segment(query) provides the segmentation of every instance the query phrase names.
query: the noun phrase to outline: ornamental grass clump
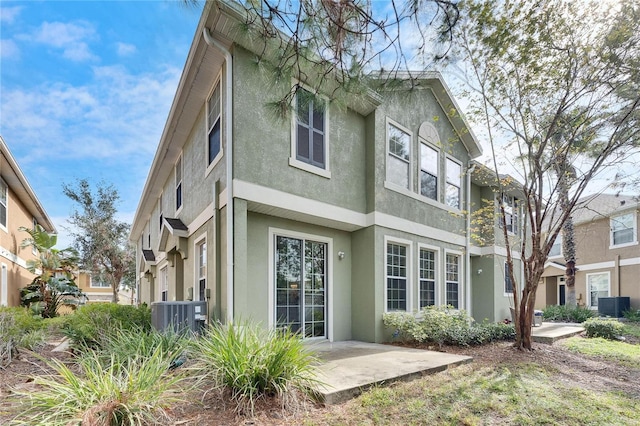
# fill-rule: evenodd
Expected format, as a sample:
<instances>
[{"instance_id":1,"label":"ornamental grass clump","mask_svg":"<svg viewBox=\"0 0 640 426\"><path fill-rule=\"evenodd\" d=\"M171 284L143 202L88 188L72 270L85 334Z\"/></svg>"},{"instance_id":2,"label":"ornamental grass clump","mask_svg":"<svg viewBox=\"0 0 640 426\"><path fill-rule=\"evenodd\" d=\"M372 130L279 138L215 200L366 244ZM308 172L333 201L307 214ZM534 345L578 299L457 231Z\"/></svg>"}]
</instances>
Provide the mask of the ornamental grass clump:
<instances>
[{"instance_id":1,"label":"ornamental grass clump","mask_svg":"<svg viewBox=\"0 0 640 426\"><path fill-rule=\"evenodd\" d=\"M306 348L299 335L291 333L287 330L268 330L257 324L242 322L223 325L218 323L210 326L201 338L195 341L191 352L195 358L195 368L201 379L212 379L214 388L227 390L235 404L238 411L253 414L255 404L260 398L271 397L279 398L284 407L295 401L299 392L309 393L315 384L319 383L315 377L315 365L317 361L315 355Z\"/></svg>"},{"instance_id":2,"label":"ornamental grass clump","mask_svg":"<svg viewBox=\"0 0 640 426\"><path fill-rule=\"evenodd\" d=\"M137 354L123 363L114 356L107 366L96 352L90 351L77 359L77 368L72 368L57 360L48 363L56 374L35 376L34 382L37 386L37 390L19 390L15 392L16 399L20 406L22 412L11 424L22 425L63 426L72 425L121 426L159 424L168 419L167 408L182 400L184 377L183 372L169 371L167 359L161 347L149 354Z\"/></svg>"}]
</instances>

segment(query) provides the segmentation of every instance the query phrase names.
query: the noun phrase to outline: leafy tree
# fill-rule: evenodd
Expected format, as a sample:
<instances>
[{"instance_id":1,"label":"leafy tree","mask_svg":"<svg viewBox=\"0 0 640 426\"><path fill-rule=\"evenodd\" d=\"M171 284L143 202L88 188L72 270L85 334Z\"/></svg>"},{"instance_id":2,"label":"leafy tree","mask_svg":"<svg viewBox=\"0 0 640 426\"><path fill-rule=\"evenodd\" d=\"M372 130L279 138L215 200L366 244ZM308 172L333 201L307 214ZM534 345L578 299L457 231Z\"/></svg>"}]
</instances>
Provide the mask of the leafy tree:
<instances>
[{"instance_id":1,"label":"leafy tree","mask_svg":"<svg viewBox=\"0 0 640 426\"><path fill-rule=\"evenodd\" d=\"M64 194L77 204L80 208L74 210L68 222L74 227L70 232L74 239L74 245L80 254L83 267L90 270L94 277L105 280L111 284L114 304L118 302L118 290L121 285L132 286L133 282L131 277L135 277L135 255L128 241L128 237L130 225L116 218L116 204L119 199L119 194L113 186L100 183L93 192L89 182L85 179L80 179L74 185L64 184L63 188Z\"/></svg>"},{"instance_id":2,"label":"leafy tree","mask_svg":"<svg viewBox=\"0 0 640 426\"><path fill-rule=\"evenodd\" d=\"M63 304L72 305L77 304L77 298L84 295L75 283L74 272L77 268L78 258L77 253L72 247L60 250L54 248L57 242L57 236L53 234L48 234L40 225L36 225L35 229L20 227L19 231L26 232L31 236L24 239L21 244L21 248L34 247L38 253L37 259L28 259L26 268L32 273L37 274L31 284L21 290L21 300L23 305L37 309L43 318L51 318L57 316L58 307Z\"/></svg>"},{"instance_id":3,"label":"leafy tree","mask_svg":"<svg viewBox=\"0 0 640 426\"><path fill-rule=\"evenodd\" d=\"M640 81L640 6L632 0L624 0L614 7L603 6L600 2L574 2L566 0L508 2L488 0L471 0L464 4L465 21L458 26L455 36L472 92L475 118L484 123L493 154L493 167L498 175L498 149L514 153L513 168L523 182L526 243L514 247L503 225L509 273L514 287L513 297L518 348L531 349L531 323L537 288L551 247L574 210L577 202L593 179L612 166L618 167L640 142L640 93L637 89ZM513 274L511 249L519 251L524 266L524 281L520 283ZM504 205L500 205L500 220L506 225Z\"/></svg>"}]
</instances>

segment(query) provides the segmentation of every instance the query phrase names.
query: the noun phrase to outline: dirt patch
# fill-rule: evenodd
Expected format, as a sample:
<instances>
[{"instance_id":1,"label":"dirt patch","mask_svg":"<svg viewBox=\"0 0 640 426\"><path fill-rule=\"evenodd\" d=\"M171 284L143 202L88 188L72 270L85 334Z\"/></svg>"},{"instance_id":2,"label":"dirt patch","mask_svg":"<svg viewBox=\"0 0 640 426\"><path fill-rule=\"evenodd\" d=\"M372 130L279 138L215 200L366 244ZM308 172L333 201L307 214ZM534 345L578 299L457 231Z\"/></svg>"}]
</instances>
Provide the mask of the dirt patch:
<instances>
[{"instance_id":1,"label":"dirt patch","mask_svg":"<svg viewBox=\"0 0 640 426\"><path fill-rule=\"evenodd\" d=\"M567 387L578 387L598 391L618 391L640 398L640 369L628 368L601 360L590 358L570 352L559 342L552 345L534 344L534 352L525 352L514 349L509 343L496 343L478 347L461 348L457 347L445 347L440 349L446 352L472 356L477 367L526 363L535 363L554 372ZM233 426L260 425L277 426L307 424L327 424L328 418L344 418L348 405L339 405L326 407L298 398L294 404L290 404L294 409L282 410L282 402L274 398L266 398L258 401L253 417L235 411L227 395L218 391L210 391L205 394L199 391L186 396L187 403L177 405L168 412L171 419L167 425L226 425ZM9 397L14 389L30 389L34 387L33 376L41 374L47 374L53 372L43 360L55 358L62 362L73 362L73 356L66 352L52 352L53 346L46 346L37 355L24 350L6 369L0 369L0 424L6 424L19 413ZM438 349L423 345L423 349Z\"/></svg>"}]
</instances>

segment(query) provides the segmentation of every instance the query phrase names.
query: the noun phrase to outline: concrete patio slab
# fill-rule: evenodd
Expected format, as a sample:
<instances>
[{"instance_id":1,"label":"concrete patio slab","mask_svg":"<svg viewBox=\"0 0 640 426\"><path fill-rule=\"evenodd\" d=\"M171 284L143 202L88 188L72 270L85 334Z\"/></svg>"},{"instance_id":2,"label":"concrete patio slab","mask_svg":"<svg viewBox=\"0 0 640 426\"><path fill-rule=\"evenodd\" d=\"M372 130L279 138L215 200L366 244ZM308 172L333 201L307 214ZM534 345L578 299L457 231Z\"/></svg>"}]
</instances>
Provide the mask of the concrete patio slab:
<instances>
[{"instance_id":1,"label":"concrete patio slab","mask_svg":"<svg viewBox=\"0 0 640 426\"><path fill-rule=\"evenodd\" d=\"M334 342L336 343L324 342L311 344L312 349L317 353L321 361L318 378L323 384L316 387L321 400L328 404L333 404L343 402L356 396L371 386L402 380L411 380L425 375L443 371L451 367L473 361L472 357L418 349L406 348L389 345L366 343L354 341Z\"/></svg>"},{"instance_id":2,"label":"concrete patio slab","mask_svg":"<svg viewBox=\"0 0 640 426\"><path fill-rule=\"evenodd\" d=\"M543 322L541 326L532 328L532 337L534 342L547 344L551 344L560 339L567 338L578 334L584 331L584 329L580 324L568 323L561 323Z\"/></svg>"}]
</instances>

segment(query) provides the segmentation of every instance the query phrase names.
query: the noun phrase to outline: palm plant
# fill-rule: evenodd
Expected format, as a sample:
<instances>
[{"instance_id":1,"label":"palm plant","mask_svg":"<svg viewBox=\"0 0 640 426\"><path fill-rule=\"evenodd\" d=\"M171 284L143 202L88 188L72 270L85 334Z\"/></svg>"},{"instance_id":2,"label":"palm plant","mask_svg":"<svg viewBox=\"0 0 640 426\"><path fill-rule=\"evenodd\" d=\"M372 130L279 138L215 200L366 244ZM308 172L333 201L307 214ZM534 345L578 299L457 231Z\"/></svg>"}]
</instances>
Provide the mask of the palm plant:
<instances>
[{"instance_id":1,"label":"palm plant","mask_svg":"<svg viewBox=\"0 0 640 426\"><path fill-rule=\"evenodd\" d=\"M38 307L42 316L47 319L57 316L58 307L62 304L74 304L83 294L75 283L73 271L77 269L78 257L74 249L70 248L62 249L54 249L57 242L57 235L48 233L39 225L32 229L20 226L19 231L27 232L30 236L22 241L21 248L32 247L37 251L37 258L27 260L27 269L36 276L30 285L22 289L22 303L27 306Z\"/></svg>"}]
</instances>

